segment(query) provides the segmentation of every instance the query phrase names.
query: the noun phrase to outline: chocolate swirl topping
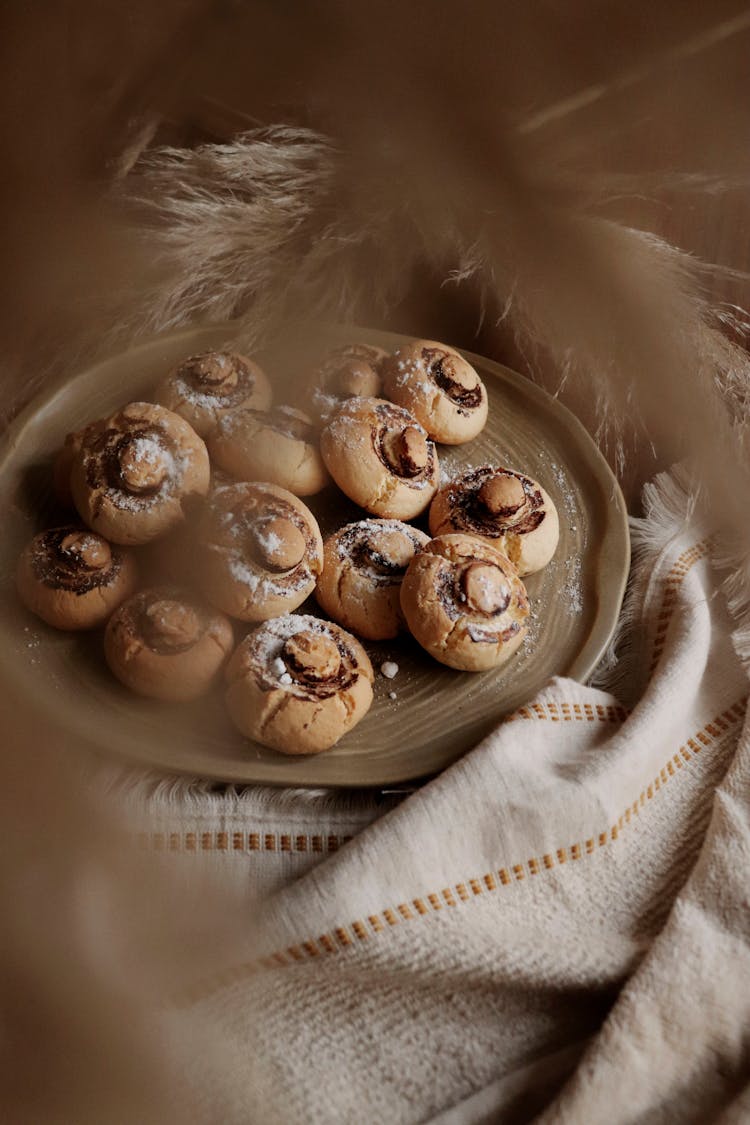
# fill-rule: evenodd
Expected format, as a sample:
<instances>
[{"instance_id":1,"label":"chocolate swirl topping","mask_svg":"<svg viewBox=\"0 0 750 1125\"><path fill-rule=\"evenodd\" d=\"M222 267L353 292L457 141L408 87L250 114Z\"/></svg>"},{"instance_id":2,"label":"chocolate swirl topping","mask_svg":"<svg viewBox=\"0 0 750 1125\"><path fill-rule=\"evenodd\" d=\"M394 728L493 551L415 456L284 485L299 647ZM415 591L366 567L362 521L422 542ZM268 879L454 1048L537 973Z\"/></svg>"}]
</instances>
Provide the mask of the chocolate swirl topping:
<instances>
[{"instance_id":1,"label":"chocolate swirl topping","mask_svg":"<svg viewBox=\"0 0 750 1125\"><path fill-rule=\"evenodd\" d=\"M482 389L480 381L472 369L447 351L431 348L423 348L421 354L428 374L444 394L458 406L468 410L477 408L482 403Z\"/></svg>"},{"instance_id":2,"label":"chocolate swirl topping","mask_svg":"<svg viewBox=\"0 0 750 1125\"><path fill-rule=\"evenodd\" d=\"M221 522L230 526L229 536L231 546L244 545L254 557L261 555L259 560L275 569L286 569L283 565L273 565L274 547L273 537L291 526L299 537L303 539L304 549L303 554L314 548L314 538L301 513L280 497L254 492L223 513ZM299 556L287 569L301 561Z\"/></svg>"},{"instance_id":3,"label":"chocolate swirl topping","mask_svg":"<svg viewBox=\"0 0 750 1125\"><path fill-rule=\"evenodd\" d=\"M373 446L378 457L389 470L407 482L413 481L418 484L432 476L434 470L435 454L434 443L428 439L425 431L408 412L402 408L386 403L379 403L375 409L381 425L373 431Z\"/></svg>"},{"instance_id":4,"label":"chocolate swirl topping","mask_svg":"<svg viewBox=\"0 0 750 1125\"><path fill-rule=\"evenodd\" d=\"M351 558L355 565L360 569L369 571L377 581L392 583L397 581L405 574L406 565L389 557L377 549L375 545L366 541L360 541L351 549Z\"/></svg>"},{"instance_id":5,"label":"chocolate swirl topping","mask_svg":"<svg viewBox=\"0 0 750 1125\"><path fill-rule=\"evenodd\" d=\"M208 513L207 541L209 548L228 549L230 556L230 569L234 577L254 589L262 582L268 592L301 586L317 574L320 568L317 543L312 529L302 513L293 505L260 485L227 485L216 491L213 508Z\"/></svg>"},{"instance_id":6,"label":"chocolate swirl topping","mask_svg":"<svg viewBox=\"0 0 750 1125\"><path fill-rule=\"evenodd\" d=\"M530 478L509 469L498 470L489 465L471 470L453 482L448 491L452 525L468 532L477 532L489 538L499 538L509 532L518 535L527 534L541 525L545 518L544 501L541 493Z\"/></svg>"},{"instance_id":7,"label":"chocolate swirl topping","mask_svg":"<svg viewBox=\"0 0 750 1125\"><path fill-rule=\"evenodd\" d=\"M33 542L31 560L33 571L38 580L48 587L81 595L113 583L120 572L123 556L120 551L97 534L72 525L41 532Z\"/></svg>"},{"instance_id":8,"label":"chocolate swirl topping","mask_svg":"<svg viewBox=\"0 0 750 1125\"><path fill-rule=\"evenodd\" d=\"M473 643L506 643L520 631L521 627L518 621L514 621L504 629L499 632L492 632L483 627L470 622L467 626L467 633Z\"/></svg>"},{"instance_id":9,"label":"chocolate swirl topping","mask_svg":"<svg viewBox=\"0 0 750 1125\"><path fill-rule=\"evenodd\" d=\"M501 620L514 601L520 610L526 610L526 599L521 587L514 589L509 578L497 564L485 558L469 555L462 558L460 564L443 562L436 575L436 593L448 617L453 621L468 617L466 628L470 638L474 643L506 641L518 633L521 627L517 621Z\"/></svg>"},{"instance_id":10,"label":"chocolate swirl topping","mask_svg":"<svg viewBox=\"0 0 750 1125\"><path fill-rule=\"evenodd\" d=\"M174 376L176 382L180 384L189 398L219 399L222 408L228 408L244 401L252 395L256 380L251 370L242 357L230 352L218 351L210 351L188 357L177 369Z\"/></svg>"},{"instance_id":11,"label":"chocolate swirl topping","mask_svg":"<svg viewBox=\"0 0 750 1125\"><path fill-rule=\"evenodd\" d=\"M305 684L317 686L325 682L329 683L339 675L341 668L341 651L333 638L307 630L293 636L286 641L282 650L282 657L293 679Z\"/></svg>"},{"instance_id":12,"label":"chocolate swirl topping","mask_svg":"<svg viewBox=\"0 0 750 1125\"><path fill-rule=\"evenodd\" d=\"M247 662L263 691L282 687L291 693L305 698L326 699L351 687L357 678L359 665L356 657L346 642L345 634L334 625L308 615L292 615L268 621L247 638Z\"/></svg>"},{"instance_id":13,"label":"chocolate swirl topping","mask_svg":"<svg viewBox=\"0 0 750 1125\"><path fill-rule=\"evenodd\" d=\"M174 447L167 434L158 427L147 424L124 431L109 427L91 439L85 464L86 481L90 488L108 496L111 502L131 510L146 508L160 494L172 491L175 485L179 460Z\"/></svg>"},{"instance_id":14,"label":"chocolate swirl topping","mask_svg":"<svg viewBox=\"0 0 750 1125\"><path fill-rule=\"evenodd\" d=\"M341 556L350 558L355 567L366 572L371 581L379 585L393 585L401 581L413 556L421 547L422 541L408 526L398 521L362 521L345 527L338 537L338 551Z\"/></svg>"}]
</instances>

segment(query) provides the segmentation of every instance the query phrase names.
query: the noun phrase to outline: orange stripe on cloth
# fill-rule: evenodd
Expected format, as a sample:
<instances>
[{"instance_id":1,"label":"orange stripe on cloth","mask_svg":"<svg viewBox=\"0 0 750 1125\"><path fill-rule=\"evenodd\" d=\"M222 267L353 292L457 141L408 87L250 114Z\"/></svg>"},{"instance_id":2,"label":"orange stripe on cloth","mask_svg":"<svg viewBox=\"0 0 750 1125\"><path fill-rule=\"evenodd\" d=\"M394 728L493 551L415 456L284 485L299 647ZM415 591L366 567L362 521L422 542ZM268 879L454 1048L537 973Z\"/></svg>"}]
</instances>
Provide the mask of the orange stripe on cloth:
<instances>
[{"instance_id":1,"label":"orange stripe on cloth","mask_svg":"<svg viewBox=\"0 0 750 1125\"><path fill-rule=\"evenodd\" d=\"M525 879L527 871L540 876L557 867L563 867L570 859L580 862L618 840L625 826L636 823L637 815L664 787L671 777L680 775L672 766L671 773L664 767L656 777L623 812L614 824L577 842L542 853L542 864L536 856L486 873L411 900L416 913L405 903L366 915L371 929L376 936L405 922L417 922L426 916L441 912L444 903L457 908L488 892L492 895ZM311 940L303 941L222 974L184 993L176 1002L188 1004L204 998L227 985L263 969L285 967L330 953L338 954L354 945L350 931L362 942L370 937L362 921L356 920ZM721 713L724 729L720 731L717 717L686 741L697 754L738 726L745 716L746 697ZM682 755L686 764L695 758L682 746L668 761L668 767Z\"/></svg>"},{"instance_id":2,"label":"orange stripe on cloth","mask_svg":"<svg viewBox=\"0 0 750 1125\"><path fill-rule=\"evenodd\" d=\"M693 566L709 552L712 541L711 537L706 537L681 554L677 559L666 576L661 606L657 619L657 625L649 675L653 673L663 653L669 628L674 616L677 604L677 595L685 578Z\"/></svg>"}]
</instances>

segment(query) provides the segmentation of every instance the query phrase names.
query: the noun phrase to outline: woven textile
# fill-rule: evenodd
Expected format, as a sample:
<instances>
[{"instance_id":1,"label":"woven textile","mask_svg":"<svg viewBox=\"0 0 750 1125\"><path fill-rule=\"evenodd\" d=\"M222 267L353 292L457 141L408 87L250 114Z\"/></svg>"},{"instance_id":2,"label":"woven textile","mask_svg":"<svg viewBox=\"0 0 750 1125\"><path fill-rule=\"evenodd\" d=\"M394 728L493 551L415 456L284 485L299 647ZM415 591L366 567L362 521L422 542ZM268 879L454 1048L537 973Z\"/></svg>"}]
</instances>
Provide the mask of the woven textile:
<instances>
[{"instance_id":1,"label":"woven textile","mask_svg":"<svg viewBox=\"0 0 750 1125\"><path fill-rule=\"evenodd\" d=\"M222 1123L459 1122L541 1120L566 1123L746 1120L742 1088L749 1064L750 966L748 935L750 741L744 731L748 680L732 643L732 626L711 561L711 528L700 523L679 480L664 476L646 491L646 518L634 524L635 567L608 691L557 678L456 765L408 797L361 798L288 794L202 795L179 785L159 789L141 808L143 846L171 851L175 867L208 866L234 908L246 902L245 954L182 992L164 1018L175 1048L184 1051L198 1119Z\"/></svg>"}]
</instances>

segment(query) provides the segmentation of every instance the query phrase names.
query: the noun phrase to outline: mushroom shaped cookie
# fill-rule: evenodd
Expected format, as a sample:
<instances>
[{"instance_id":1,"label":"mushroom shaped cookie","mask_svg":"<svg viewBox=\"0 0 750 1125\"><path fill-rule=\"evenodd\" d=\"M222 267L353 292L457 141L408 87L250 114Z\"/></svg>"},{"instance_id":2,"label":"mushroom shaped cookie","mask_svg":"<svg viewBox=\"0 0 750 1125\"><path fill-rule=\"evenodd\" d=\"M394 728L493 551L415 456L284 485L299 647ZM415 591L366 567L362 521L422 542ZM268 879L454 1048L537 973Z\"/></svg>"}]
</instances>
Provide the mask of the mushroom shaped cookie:
<instances>
[{"instance_id":1,"label":"mushroom shaped cookie","mask_svg":"<svg viewBox=\"0 0 750 1125\"><path fill-rule=\"evenodd\" d=\"M330 748L366 714L372 702L373 669L365 651L356 639L337 625L308 615L288 615L266 623L248 635L233 654L226 671L227 686L226 701L231 718L242 733L258 742L290 755L314 754Z\"/></svg>"},{"instance_id":2,"label":"mushroom shaped cookie","mask_svg":"<svg viewBox=\"0 0 750 1125\"><path fill-rule=\"evenodd\" d=\"M438 492L432 504L429 515L429 525L433 536L454 532L475 536L487 541L510 558L521 576L533 573L544 567L552 558L559 539L559 519L554 503L540 484L525 475L504 467L483 466L469 470L453 480Z\"/></svg>"},{"instance_id":3,"label":"mushroom shaped cookie","mask_svg":"<svg viewBox=\"0 0 750 1125\"><path fill-rule=\"evenodd\" d=\"M157 402L182 416L201 437L206 437L214 428L217 422L226 412L245 407L266 411L271 405L272 393L269 381L263 370L254 362L242 355L227 351L210 351L188 357L169 373L156 389L155 398Z\"/></svg>"},{"instance_id":4,"label":"mushroom shaped cookie","mask_svg":"<svg viewBox=\"0 0 750 1125\"><path fill-rule=\"evenodd\" d=\"M438 459L434 444L427 437L425 430L407 410L380 399L353 398L344 402L335 412L322 432L320 448L326 467L342 491L356 503L374 515L403 520L414 518L428 506L437 488L439 477Z\"/></svg>"},{"instance_id":5,"label":"mushroom shaped cookie","mask_svg":"<svg viewBox=\"0 0 750 1125\"><path fill-rule=\"evenodd\" d=\"M500 666L516 651L526 634L529 609L525 587L510 562L501 552L481 541L465 535L448 534L431 540L410 564L401 587L401 605L409 628L417 641L438 661L458 670L481 671Z\"/></svg>"},{"instance_id":6,"label":"mushroom shaped cookie","mask_svg":"<svg viewBox=\"0 0 750 1125\"><path fill-rule=\"evenodd\" d=\"M40 532L27 546L19 559L16 576L18 593L23 603L34 613L50 625L63 630L85 630L101 626L122 601L134 591L137 580L137 568L132 552L110 545L103 537L73 524Z\"/></svg>"},{"instance_id":7,"label":"mushroom shaped cookie","mask_svg":"<svg viewBox=\"0 0 750 1125\"><path fill-rule=\"evenodd\" d=\"M182 417L158 405L136 402L128 405L110 417L86 429L72 464L71 490L78 512L87 525L113 542L132 545L148 542L179 524L185 517L185 504L208 491L210 474L207 447Z\"/></svg>"},{"instance_id":8,"label":"mushroom shaped cookie","mask_svg":"<svg viewBox=\"0 0 750 1125\"><path fill-rule=\"evenodd\" d=\"M350 343L329 351L312 375L307 395L311 413L320 421L324 423L341 402L351 397L376 397L382 394L382 365L388 354L385 350L373 345L357 343Z\"/></svg>"},{"instance_id":9,"label":"mushroom shaped cookie","mask_svg":"<svg viewBox=\"0 0 750 1125\"><path fill-rule=\"evenodd\" d=\"M460 444L471 440L480 433L486 422L488 410L487 392L475 369L454 349L434 341L417 340L396 350L383 366L384 392L388 398L411 411L432 439L445 444Z\"/></svg>"},{"instance_id":10,"label":"mushroom shaped cookie","mask_svg":"<svg viewBox=\"0 0 750 1125\"><path fill-rule=\"evenodd\" d=\"M231 623L224 615L198 601L194 596L174 587L158 587L141 591L123 603L109 621L105 634L105 656L111 671L123 684L138 694L167 701L188 701L205 694L216 679L232 648L234 641Z\"/></svg>"},{"instance_id":11,"label":"mushroom shaped cookie","mask_svg":"<svg viewBox=\"0 0 750 1125\"><path fill-rule=\"evenodd\" d=\"M323 545L317 521L304 503L289 492L272 483L239 483L216 488L204 514L200 536L202 543L201 581L203 590L211 602L232 616L245 621L259 622L293 611L312 593L323 564Z\"/></svg>"},{"instance_id":12,"label":"mushroom shaped cookie","mask_svg":"<svg viewBox=\"0 0 750 1125\"><path fill-rule=\"evenodd\" d=\"M222 416L208 442L211 460L222 469L241 480L259 480L272 482L300 496L312 495L328 484L329 478L317 447L316 433L309 416L289 406L279 406L270 411L241 409Z\"/></svg>"},{"instance_id":13,"label":"mushroom shaped cookie","mask_svg":"<svg viewBox=\"0 0 750 1125\"><path fill-rule=\"evenodd\" d=\"M393 638L406 627L400 605L400 586L407 567L416 553L430 541L424 532L399 521L370 519L349 524L332 535L324 544L324 567L316 588L316 597L323 610L336 621L360 636L373 640Z\"/></svg>"}]
</instances>

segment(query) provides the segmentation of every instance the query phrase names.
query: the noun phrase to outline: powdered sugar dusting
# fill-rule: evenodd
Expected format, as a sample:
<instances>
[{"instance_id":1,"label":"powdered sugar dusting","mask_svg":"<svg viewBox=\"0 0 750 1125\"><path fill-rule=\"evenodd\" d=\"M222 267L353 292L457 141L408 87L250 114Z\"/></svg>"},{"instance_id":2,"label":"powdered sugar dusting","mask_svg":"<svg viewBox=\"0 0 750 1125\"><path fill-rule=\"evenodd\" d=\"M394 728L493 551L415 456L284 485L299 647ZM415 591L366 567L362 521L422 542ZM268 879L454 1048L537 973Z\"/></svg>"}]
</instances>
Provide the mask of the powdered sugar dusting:
<instances>
[{"instance_id":1,"label":"powdered sugar dusting","mask_svg":"<svg viewBox=\"0 0 750 1125\"><path fill-rule=\"evenodd\" d=\"M253 657L253 662L265 678L274 681L285 688L294 688L295 682L281 654L288 639L302 632L326 633L326 623L311 615L297 614L290 614L266 622L253 634L248 639ZM304 688L300 687L300 693L304 695Z\"/></svg>"},{"instance_id":2,"label":"powdered sugar dusting","mask_svg":"<svg viewBox=\"0 0 750 1125\"><path fill-rule=\"evenodd\" d=\"M368 566L362 558L352 559L353 551L362 544L363 540L369 540L369 544L374 552L381 554L386 561L391 561L387 550L382 550L379 541L384 534L398 533L411 543L414 555L422 549L427 537L416 529L401 521L394 519L366 519L346 525L337 533L336 552L339 559L344 563L352 561L357 570L369 580L376 584L383 581L384 575L373 566Z\"/></svg>"},{"instance_id":3,"label":"powdered sugar dusting","mask_svg":"<svg viewBox=\"0 0 750 1125\"><path fill-rule=\"evenodd\" d=\"M481 593L486 599L491 600L497 597L498 593L497 583L494 579L490 579L489 575L483 571L474 575L473 580Z\"/></svg>"},{"instance_id":4,"label":"powdered sugar dusting","mask_svg":"<svg viewBox=\"0 0 750 1125\"><path fill-rule=\"evenodd\" d=\"M352 415L350 411L352 404L362 403L362 399L354 399L346 400L329 421L327 429L331 437L338 444L342 444L348 451L356 451L356 440L362 441L361 419Z\"/></svg>"},{"instance_id":5,"label":"powdered sugar dusting","mask_svg":"<svg viewBox=\"0 0 750 1125\"><path fill-rule=\"evenodd\" d=\"M577 530L578 514L578 507L574 493L562 468L555 462L551 462L549 466L551 475L555 482L562 500L562 507L568 517L568 524L572 531Z\"/></svg>"},{"instance_id":6,"label":"powdered sugar dusting","mask_svg":"<svg viewBox=\"0 0 750 1125\"><path fill-rule=\"evenodd\" d=\"M337 407L345 400L344 396L325 392L322 388L317 387L312 391L311 398L311 404L313 409L321 421L326 421Z\"/></svg>"},{"instance_id":7,"label":"powdered sugar dusting","mask_svg":"<svg viewBox=\"0 0 750 1125\"><path fill-rule=\"evenodd\" d=\"M306 630L320 631L321 624L320 620L309 615L297 614L291 614L273 619L264 623L252 637L253 650L257 656L269 670L281 676L286 669L286 665L280 655L284 645L288 639Z\"/></svg>"},{"instance_id":8,"label":"powdered sugar dusting","mask_svg":"<svg viewBox=\"0 0 750 1125\"><path fill-rule=\"evenodd\" d=\"M203 389L190 379L190 359L174 373L171 378L175 390L181 399L193 407L212 411L226 402L226 393L222 391L221 386ZM245 398L251 398L254 391L254 378L245 370L245 365L240 363L229 353L213 353L211 357L212 362L219 370L224 378L230 375L233 369L236 371L237 381L232 398L235 403ZM191 357L198 360L202 357Z\"/></svg>"},{"instance_id":9,"label":"powdered sugar dusting","mask_svg":"<svg viewBox=\"0 0 750 1125\"><path fill-rule=\"evenodd\" d=\"M420 395L424 398L431 398L435 395L436 385L430 374L429 367L423 358L419 357L412 358L396 358L396 374L394 380L397 385L402 387L408 385L410 390ZM402 354L399 349L395 354L394 359Z\"/></svg>"},{"instance_id":10,"label":"powdered sugar dusting","mask_svg":"<svg viewBox=\"0 0 750 1125\"><path fill-rule=\"evenodd\" d=\"M281 597L297 591L312 580L312 575L308 567L302 564L292 572L286 572L278 576L271 574L257 566L240 551L233 549L228 550L209 543L209 549L226 552L227 565L233 579L245 587L252 594L263 598L277 596Z\"/></svg>"},{"instance_id":11,"label":"powdered sugar dusting","mask_svg":"<svg viewBox=\"0 0 750 1125\"><path fill-rule=\"evenodd\" d=\"M539 619L535 610L531 609L526 620L527 631L523 639L521 647L523 653L527 656L532 654L537 644L539 629Z\"/></svg>"},{"instance_id":12,"label":"powdered sugar dusting","mask_svg":"<svg viewBox=\"0 0 750 1125\"><path fill-rule=\"evenodd\" d=\"M174 459L171 453L152 437L147 434L138 434L129 445L128 450L134 462L150 470L157 470L163 467L168 474L174 472Z\"/></svg>"},{"instance_id":13,"label":"powdered sugar dusting","mask_svg":"<svg viewBox=\"0 0 750 1125\"><path fill-rule=\"evenodd\" d=\"M481 625L470 621L466 626L468 634L473 642L480 643L490 643L497 644L500 639L498 631L486 626Z\"/></svg>"},{"instance_id":14,"label":"powdered sugar dusting","mask_svg":"<svg viewBox=\"0 0 750 1125\"><path fill-rule=\"evenodd\" d=\"M573 533L574 539L581 545L565 558L557 556L550 561L544 571L547 581L551 581L555 596L571 615L578 615L584 612L583 581L583 572L580 548L586 544L585 521L581 521L579 508L575 492L562 466L554 460L547 460L544 452L540 452L539 456L556 487L557 503L561 524ZM545 487L545 482L543 478L540 482Z\"/></svg>"},{"instance_id":15,"label":"powdered sugar dusting","mask_svg":"<svg viewBox=\"0 0 750 1125\"><path fill-rule=\"evenodd\" d=\"M192 464L193 450L188 447L184 448L170 442L167 436L147 431L135 431L127 447L128 454L134 464L155 472L164 469L164 478L156 490L144 495L128 491L125 485L109 484L101 491L114 506L123 511L136 512L154 504L166 501L182 491L184 480Z\"/></svg>"},{"instance_id":16,"label":"powdered sugar dusting","mask_svg":"<svg viewBox=\"0 0 750 1125\"><path fill-rule=\"evenodd\" d=\"M255 534L258 543L269 556L274 554L282 546L282 541L279 535L275 532L271 530L263 530L261 527L256 529Z\"/></svg>"},{"instance_id":17,"label":"powdered sugar dusting","mask_svg":"<svg viewBox=\"0 0 750 1125\"><path fill-rule=\"evenodd\" d=\"M29 626L24 626L24 632L27 636L26 647L29 652L29 664L36 665L40 662L36 653L41 644L41 639L38 633L31 630Z\"/></svg>"},{"instance_id":18,"label":"powdered sugar dusting","mask_svg":"<svg viewBox=\"0 0 750 1125\"><path fill-rule=\"evenodd\" d=\"M565 560L563 564L565 575L562 591L572 614L581 614L583 610L582 573L581 560L577 555Z\"/></svg>"}]
</instances>

